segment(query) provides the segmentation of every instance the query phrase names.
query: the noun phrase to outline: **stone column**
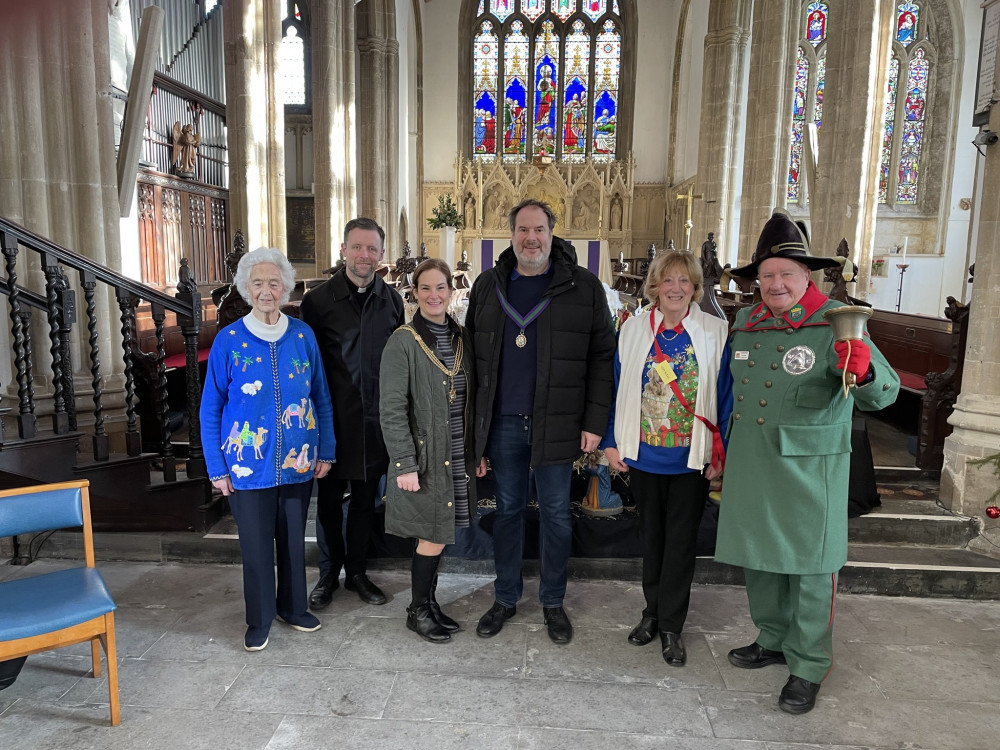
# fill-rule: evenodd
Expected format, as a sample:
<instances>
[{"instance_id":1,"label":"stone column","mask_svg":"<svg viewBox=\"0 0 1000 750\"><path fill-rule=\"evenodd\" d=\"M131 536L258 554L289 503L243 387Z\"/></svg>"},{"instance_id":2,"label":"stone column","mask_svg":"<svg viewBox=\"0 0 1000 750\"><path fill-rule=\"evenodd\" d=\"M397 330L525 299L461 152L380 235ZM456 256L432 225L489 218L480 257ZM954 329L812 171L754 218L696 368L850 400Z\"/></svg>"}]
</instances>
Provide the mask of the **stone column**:
<instances>
[{"instance_id":1,"label":"stone column","mask_svg":"<svg viewBox=\"0 0 1000 750\"><path fill-rule=\"evenodd\" d=\"M230 226L245 231L249 250L265 244L286 251L284 165L284 111L276 96L277 47L281 36L278 4L264 0L232 0L224 10L226 93L230 185Z\"/></svg>"},{"instance_id":2,"label":"stone column","mask_svg":"<svg viewBox=\"0 0 1000 750\"><path fill-rule=\"evenodd\" d=\"M996 334L1000 326L1000 203L1000 146L989 146L983 161L983 178L975 201L978 208L978 232L973 289L961 392L949 421L954 427L953 433L945 439L940 494L941 502L953 511L983 520L986 500L997 488L997 479L990 466L974 467L967 463L1000 452L1000 337ZM970 542L970 548L1000 558L996 545L999 540L995 527L990 535L993 546L979 537ZM1000 131L1000 105L994 105L990 115L989 130ZM1000 56L993 78L1000 81Z\"/></svg>"},{"instance_id":3,"label":"stone column","mask_svg":"<svg viewBox=\"0 0 1000 750\"><path fill-rule=\"evenodd\" d=\"M31 3L6 3L0 28L0 116L0 132L4 137L0 155L0 215L66 248L115 270L121 269L121 254L113 110L106 88L110 79L108 8L104 3L66 3L59 0L39 0ZM100 349L106 414L123 403L119 327L112 296L103 287L97 290L98 322L97 338ZM51 379L48 332L44 314L33 313L34 386L40 414L52 410L47 394ZM90 347L78 274L68 270L67 277L77 291L78 319L85 322L75 329L72 353L77 391L89 390ZM40 257L22 249L18 263L19 283L36 291L45 289ZM8 356L0 370L0 382L8 390L13 382L9 311L4 297L0 335L0 347L6 347ZM88 396L82 393L76 401L81 424L88 423Z\"/></svg>"},{"instance_id":4,"label":"stone column","mask_svg":"<svg viewBox=\"0 0 1000 750\"><path fill-rule=\"evenodd\" d=\"M355 33L353 0L325 0L312 6L312 88L314 151L313 174L315 208L316 270L321 271L332 266L339 253L343 229L347 222L356 216L355 152L356 144L355 109Z\"/></svg>"},{"instance_id":5,"label":"stone column","mask_svg":"<svg viewBox=\"0 0 1000 750\"><path fill-rule=\"evenodd\" d=\"M811 245L813 254L833 256L841 239L846 238L854 259L862 270L857 286L859 290L867 289L877 208L876 200L881 121L884 107L885 61L888 53L885 30L892 4L879 0L847 0L838 12L838 32L828 38L826 64L826 90L839 93L824 100L822 127L819 132L819 155L815 189L810 197Z\"/></svg>"},{"instance_id":6,"label":"stone column","mask_svg":"<svg viewBox=\"0 0 1000 750\"><path fill-rule=\"evenodd\" d=\"M799 24L799 4L778 0L759 0L755 3L751 39L749 80L747 94L745 149L739 239L739 265L749 262L762 227L770 216L773 208L785 205L790 143L791 137L788 123L794 74L796 30Z\"/></svg>"},{"instance_id":7,"label":"stone column","mask_svg":"<svg viewBox=\"0 0 1000 750\"><path fill-rule=\"evenodd\" d=\"M397 188L396 184L398 143L398 43L395 38L395 21L394 0L370 0L357 6L356 14L359 60L358 93L357 97L359 122L364 124L358 130L359 156L358 182L359 186L359 214L374 219L386 230L386 246L392 249L397 231Z\"/></svg>"},{"instance_id":8,"label":"stone column","mask_svg":"<svg viewBox=\"0 0 1000 750\"><path fill-rule=\"evenodd\" d=\"M745 52L750 30L751 0L712 0L709 12L709 26L704 45L704 65L697 179L695 191L704 197L694 204L694 226L691 243L697 247L708 231L714 232L720 243L725 243L727 236L736 230L733 221L736 193L738 189L736 155L743 118L743 97L738 95L743 77Z\"/></svg>"}]
</instances>

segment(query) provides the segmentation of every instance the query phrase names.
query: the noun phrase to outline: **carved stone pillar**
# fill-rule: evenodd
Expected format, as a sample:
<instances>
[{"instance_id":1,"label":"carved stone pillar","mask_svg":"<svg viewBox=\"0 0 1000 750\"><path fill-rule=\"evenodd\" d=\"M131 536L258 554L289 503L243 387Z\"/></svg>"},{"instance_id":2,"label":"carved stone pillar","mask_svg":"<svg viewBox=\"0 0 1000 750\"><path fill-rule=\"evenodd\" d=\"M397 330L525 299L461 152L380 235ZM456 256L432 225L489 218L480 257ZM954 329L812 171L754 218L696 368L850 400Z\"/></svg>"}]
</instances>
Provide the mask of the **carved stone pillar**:
<instances>
[{"instance_id":1,"label":"carved stone pillar","mask_svg":"<svg viewBox=\"0 0 1000 750\"><path fill-rule=\"evenodd\" d=\"M978 237L968 335L961 392L949 421L955 428L944 444L944 462L941 479L940 496L942 504L956 512L983 520L986 500L997 488L997 478L989 465L980 467L969 466L969 461L984 458L1000 451L1000 338L997 334L1000 324L1000 202L996 198L1000 189L1000 147L986 147L981 186L977 189ZM996 546L998 534L995 527L987 533L994 545L978 538L970 542L970 548L1000 558ZM988 128L1000 131L1000 106L993 105ZM1000 75L1000 56L993 77Z\"/></svg>"},{"instance_id":2,"label":"carved stone pillar","mask_svg":"<svg viewBox=\"0 0 1000 750\"><path fill-rule=\"evenodd\" d=\"M230 188L230 218L233 229L244 229L250 248L266 245L286 251L284 154L284 110L276 94L277 51L281 41L279 4L262 0L231 0L224 11L225 60Z\"/></svg>"},{"instance_id":3,"label":"carved stone pillar","mask_svg":"<svg viewBox=\"0 0 1000 750\"><path fill-rule=\"evenodd\" d=\"M121 249L116 168L114 115L106 89L110 76L108 6L98 3L65 3L60 0L40 0L30 3L5 4L0 31L0 97L0 133L5 134L0 156L0 215L54 242L115 270L121 269ZM95 339L102 354L101 370L104 378L105 408L111 410L121 405L123 360L111 354L120 349L115 321L113 298L103 286L94 294L100 313ZM34 384L38 414L51 412L50 378L46 315L35 312L31 331L34 341ZM82 336L72 343L77 389L85 389L90 382L88 333L84 324ZM22 249L19 265L22 283L37 291L46 288L39 257ZM0 382L9 392L13 382L9 311L4 297L0 343L9 354L0 370ZM87 405L78 401L80 422L88 422ZM69 274L72 285L79 289L76 273Z\"/></svg>"},{"instance_id":4,"label":"carved stone pillar","mask_svg":"<svg viewBox=\"0 0 1000 750\"><path fill-rule=\"evenodd\" d=\"M752 0L713 0L709 12L709 26L704 45L704 59L698 166L696 192L701 193L704 199L694 204L694 237L704 237L706 232L715 232L722 242L736 230L733 220L737 187L736 176L737 166L735 157L743 120L742 97L737 96L743 76L745 49L748 41Z\"/></svg>"},{"instance_id":5,"label":"carved stone pillar","mask_svg":"<svg viewBox=\"0 0 1000 750\"><path fill-rule=\"evenodd\" d=\"M795 30L798 26L799 4L780 0L757 0L754 6L747 99L745 150L739 237L739 265L749 262L761 230L774 207L785 206L788 163L791 136L787 121L791 108L791 90L794 73Z\"/></svg>"},{"instance_id":6,"label":"carved stone pillar","mask_svg":"<svg viewBox=\"0 0 1000 750\"><path fill-rule=\"evenodd\" d=\"M356 13L359 66L357 105L359 122L364 124L358 130L359 158L358 180L359 188L359 214L374 219L386 230L386 247L393 248L397 229L398 82L399 76L398 43L395 37L395 19L394 0L371 0L357 6Z\"/></svg>"},{"instance_id":7,"label":"carved stone pillar","mask_svg":"<svg viewBox=\"0 0 1000 750\"><path fill-rule=\"evenodd\" d=\"M317 272L329 267L338 259L343 229L347 222L356 216L356 129L354 116L355 106L355 33L353 0L327 0L312 5L312 89L314 148L314 173L316 264Z\"/></svg>"},{"instance_id":8,"label":"carved stone pillar","mask_svg":"<svg viewBox=\"0 0 1000 750\"><path fill-rule=\"evenodd\" d=\"M841 239L845 237L861 272L857 286L859 290L866 290L876 221L878 165L881 140L878 136L883 115L886 48L884 14L892 12L892 4L877 0L847 0L838 14L838 33L831 35L827 44L826 71L826 89L839 93L824 100L822 127L819 132L819 154L816 184L810 202L812 253L833 257Z\"/></svg>"}]
</instances>

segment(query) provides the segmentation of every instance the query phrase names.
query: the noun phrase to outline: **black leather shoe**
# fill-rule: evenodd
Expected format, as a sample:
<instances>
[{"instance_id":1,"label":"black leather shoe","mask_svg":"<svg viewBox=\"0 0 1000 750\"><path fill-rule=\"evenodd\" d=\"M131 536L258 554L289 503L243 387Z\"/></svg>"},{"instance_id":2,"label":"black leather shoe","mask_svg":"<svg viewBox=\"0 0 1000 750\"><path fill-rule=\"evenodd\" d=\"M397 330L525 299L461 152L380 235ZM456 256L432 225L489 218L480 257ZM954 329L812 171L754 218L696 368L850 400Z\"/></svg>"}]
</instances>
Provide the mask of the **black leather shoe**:
<instances>
[{"instance_id":1,"label":"black leather shoe","mask_svg":"<svg viewBox=\"0 0 1000 750\"><path fill-rule=\"evenodd\" d=\"M747 646L731 650L728 655L728 659L734 666L745 669L756 669L775 664L785 664L786 660L782 652L766 649L755 642Z\"/></svg>"},{"instance_id":2,"label":"black leather shoe","mask_svg":"<svg viewBox=\"0 0 1000 750\"><path fill-rule=\"evenodd\" d=\"M543 607L543 621L547 628L548 635L553 642L559 644L566 644L571 641L573 633L573 628L563 608L564 607Z\"/></svg>"},{"instance_id":3,"label":"black leather shoe","mask_svg":"<svg viewBox=\"0 0 1000 750\"><path fill-rule=\"evenodd\" d=\"M361 600L369 604L376 605L381 605L386 603L387 599L383 592L370 580L366 574L362 573L347 578L345 581L345 589L356 592Z\"/></svg>"},{"instance_id":4,"label":"black leather shoe","mask_svg":"<svg viewBox=\"0 0 1000 750\"><path fill-rule=\"evenodd\" d=\"M516 606L508 607L497 602L494 602L490 609L479 619L476 630L477 634L482 637L486 638L494 636L499 633L505 622L516 614Z\"/></svg>"},{"instance_id":5,"label":"black leather shoe","mask_svg":"<svg viewBox=\"0 0 1000 750\"><path fill-rule=\"evenodd\" d=\"M656 618L647 616L643 616L638 624L631 632L628 637L628 642L633 645L640 646L644 646L651 642L658 629L658 622Z\"/></svg>"},{"instance_id":6,"label":"black leather shoe","mask_svg":"<svg viewBox=\"0 0 1000 750\"><path fill-rule=\"evenodd\" d=\"M435 620L427 603L425 602L414 607L407 608L406 627L428 641L434 643L442 643L450 641L451 637L450 633L446 630Z\"/></svg>"},{"instance_id":7,"label":"black leather shoe","mask_svg":"<svg viewBox=\"0 0 1000 750\"><path fill-rule=\"evenodd\" d=\"M663 659L669 666L683 667L686 663L686 651L680 634L668 632L660 632Z\"/></svg>"},{"instance_id":8,"label":"black leather shoe","mask_svg":"<svg viewBox=\"0 0 1000 750\"><path fill-rule=\"evenodd\" d=\"M779 708L787 713L794 714L801 714L809 712L813 709L821 685L792 675L788 679L780 694L778 702Z\"/></svg>"},{"instance_id":9,"label":"black leather shoe","mask_svg":"<svg viewBox=\"0 0 1000 750\"><path fill-rule=\"evenodd\" d=\"M339 574L334 574L333 572L321 577L309 596L309 605L312 610L320 610L326 608L331 602L333 593L339 586Z\"/></svg>"}]
</instances>

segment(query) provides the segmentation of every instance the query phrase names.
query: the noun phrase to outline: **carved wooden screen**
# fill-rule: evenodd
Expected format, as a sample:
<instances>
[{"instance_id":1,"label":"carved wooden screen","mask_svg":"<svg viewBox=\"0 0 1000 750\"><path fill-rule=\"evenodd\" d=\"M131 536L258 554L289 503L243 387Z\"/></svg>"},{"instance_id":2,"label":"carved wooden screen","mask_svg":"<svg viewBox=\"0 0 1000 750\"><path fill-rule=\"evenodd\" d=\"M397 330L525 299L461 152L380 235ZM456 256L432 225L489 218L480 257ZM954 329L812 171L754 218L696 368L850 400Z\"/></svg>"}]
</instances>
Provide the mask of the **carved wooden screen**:
<instances>
[{"instance_id":1,"label":"carved wooden screen","mask_svg":"<svg viewBox=\"0 0 1000 750\"><path fill-rule=\"evenodd\" d=\"M227 250L227 232L228 194L224 191L216 191L200 187L193 191L189 185L178 180L150 176L139 179L139 234L142 282L166 289L174 286L177 282L181 258L187 258L195 279L200 284L216 284L228 281L224 261Z\"/></svg>"}]
</instances>

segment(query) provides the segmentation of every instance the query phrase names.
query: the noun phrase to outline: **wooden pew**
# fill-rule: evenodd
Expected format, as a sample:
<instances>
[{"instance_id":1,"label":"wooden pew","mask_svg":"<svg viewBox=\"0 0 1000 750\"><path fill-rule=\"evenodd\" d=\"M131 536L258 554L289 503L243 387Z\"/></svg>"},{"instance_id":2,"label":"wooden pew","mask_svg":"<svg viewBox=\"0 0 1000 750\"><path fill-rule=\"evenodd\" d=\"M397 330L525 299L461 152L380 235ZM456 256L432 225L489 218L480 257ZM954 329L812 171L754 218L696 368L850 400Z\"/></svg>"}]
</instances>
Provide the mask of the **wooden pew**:
<instances>
[{"instance_id":1,"label":"wooden pew","mask_svg":"<svg viewBox=\"0 0 1000 750\"><path fill-rule=\"evenodd\" d=\"M943 441L953 431L948 421L961 386L969 309L949 296L944 319L880 310L875 310L867 326L872 340L900 376L902 397L909 393L918 399L918 443L916 466L929 470L940 470L943 462Z\"/></svg>"}]
</instances>

